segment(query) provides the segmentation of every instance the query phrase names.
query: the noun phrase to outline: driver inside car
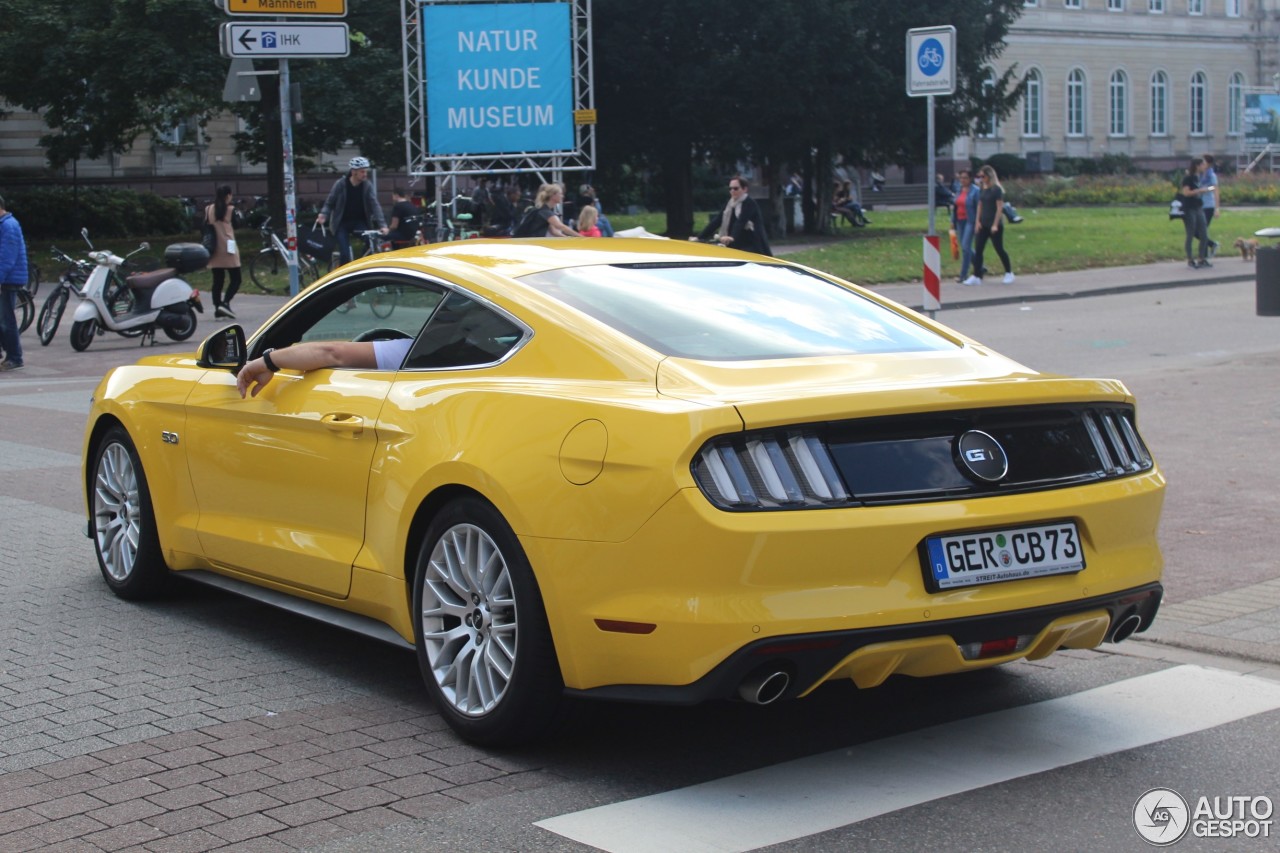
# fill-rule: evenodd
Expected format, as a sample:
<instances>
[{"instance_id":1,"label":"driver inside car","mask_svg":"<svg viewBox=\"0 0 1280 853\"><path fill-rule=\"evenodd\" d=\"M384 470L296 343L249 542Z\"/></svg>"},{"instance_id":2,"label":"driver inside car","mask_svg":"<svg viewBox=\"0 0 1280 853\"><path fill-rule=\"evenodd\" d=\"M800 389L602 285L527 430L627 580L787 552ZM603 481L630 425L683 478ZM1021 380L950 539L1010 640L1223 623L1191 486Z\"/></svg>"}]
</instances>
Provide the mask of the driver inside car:
<instances>
[{"instance_id":1,"label":"driver inside car","mask_svg":"<svg viewBox=\"0 0 1280 853\"><path fill-rule=\"evenodd\" d=\"M255 397L268 384L275 373L281 370L292 370L302 372L323 368L351 368L393 371L399 368L413 343L413 339L407 337L390 340L364 341L316 341L299 343L285 348L268 348L259 357L246 362L237 375L237 388L242 398L248 394Z\"/></svg>"}]
</instances>

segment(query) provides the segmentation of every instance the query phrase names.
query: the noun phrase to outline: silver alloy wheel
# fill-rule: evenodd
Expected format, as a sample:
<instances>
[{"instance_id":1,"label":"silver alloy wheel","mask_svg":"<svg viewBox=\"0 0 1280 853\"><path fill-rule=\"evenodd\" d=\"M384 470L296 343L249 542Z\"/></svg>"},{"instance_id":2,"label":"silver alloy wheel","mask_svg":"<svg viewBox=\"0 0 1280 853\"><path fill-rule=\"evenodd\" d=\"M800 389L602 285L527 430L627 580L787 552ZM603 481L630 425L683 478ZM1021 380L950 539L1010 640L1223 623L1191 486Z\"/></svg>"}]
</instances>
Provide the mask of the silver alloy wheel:
<instances>
[{"instance_id":1,"label":"silver alloy wheel","mask_svg":"<svg viewBox=\"0 0 1280 853\"><path fill-rule=\"evenodd\" d=\"M431 671L446 701L459 712L468 716L480 716L494 709L504 696L514 671L517 647L517 608L508 565L496 543L483 528L463 522L446 530L436 542L425 571L420 617L425 650Z\"/></svg>"},{"instance_id":2,"label":"silver alloy wheel","mask_svg":"<svg viewBox=\"0 0 1280 853\"><path fill-rule=\"evenodd\" d=\"M104 568L112 580L120 582L126 581L135 568L140 534L141 505L138 478L128 449L118 442L113 442L104 449L95 472L94 497L94 521L98 548Z\"/></svg>"}]
</instances>

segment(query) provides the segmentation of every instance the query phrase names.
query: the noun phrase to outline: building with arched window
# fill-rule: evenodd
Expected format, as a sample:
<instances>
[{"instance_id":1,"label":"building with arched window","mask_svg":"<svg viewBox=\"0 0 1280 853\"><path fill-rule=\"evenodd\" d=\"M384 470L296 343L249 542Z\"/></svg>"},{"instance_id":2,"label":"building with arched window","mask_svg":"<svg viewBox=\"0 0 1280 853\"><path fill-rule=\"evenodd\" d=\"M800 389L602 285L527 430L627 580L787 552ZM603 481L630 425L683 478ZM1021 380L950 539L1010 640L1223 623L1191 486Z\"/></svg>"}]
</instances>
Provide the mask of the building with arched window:
<instances>
[{"instance_id":1,"label":"building with arched window","mask_svg":"<svg viewBox=\"0 0 1280 853\"><path fill-rule=\"evenodd\" d=\"M1004 119L987 118L978 122L973 135L955 140L949 153L958 160L1004 153L1029 156L1028 163L1051 163L1052 156L1089 157L1125 155L1144 165L1163 168L1178 164L1186 157L1208 151L1231 160L1245 155L1244 95L1249 91L1280 88L1280 0L1025 0L1022 15L1010 30L1006 48L990 70L989 81L1013 68L1026 85L1020 105Z\"/></svg>"}]
</instances>

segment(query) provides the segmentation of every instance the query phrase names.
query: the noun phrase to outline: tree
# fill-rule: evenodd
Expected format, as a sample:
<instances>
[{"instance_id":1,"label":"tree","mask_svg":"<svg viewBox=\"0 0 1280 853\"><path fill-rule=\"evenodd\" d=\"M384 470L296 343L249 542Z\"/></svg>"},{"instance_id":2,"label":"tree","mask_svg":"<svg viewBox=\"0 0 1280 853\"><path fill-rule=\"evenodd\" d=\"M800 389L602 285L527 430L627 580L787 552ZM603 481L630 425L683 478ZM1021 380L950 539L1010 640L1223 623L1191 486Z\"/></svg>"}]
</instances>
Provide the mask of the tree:
<instances>
[{"instance_id":1,"label":"tree","mask_svg":"<svg viewBox=\"0 0 1280 853\"><path fill-rule=\"evenodd\" d=\"M74 159L123 152L141 133L169 129L185 118L206 113L220 98L226 63L218 55L216 35L221 16L213 3L188 0L0 0L0 20L7 22L0 34L0 51L10 59L0 66L0 95L6 102L40 114L51 131L40 139L52 166L59 167Z\"/></svg>"},{"instance_id":2,"label":"tree","mask_svg":"<svg viewBox=\"0 0 1280 853\"><path fill-rule=\"evenodd\" d=\"M982 115L1008 113L1019 95L1010 71L991 90L983 90L986 64L1001 51L1005 34L1022 9L1022 0L918 0L908 3L886 3L881 0L777 0L748 5L725 0L595 0L596 90L601 122L598 132L601 160L607 164L626 162L655 169L666 190L669 234L683 237L693 226L687 176L695 157L730 162L748 156L772 176L784 163L803 164L819 179L835 154L859 163L909 163L924 159L925 115L920 100L905 96L905 30L931 22L956 22L959 85L955 96L938 100L937 142L943 146ZM817 187L818 198L830 197L829 178Z\"/></svg>"}]
</instances>

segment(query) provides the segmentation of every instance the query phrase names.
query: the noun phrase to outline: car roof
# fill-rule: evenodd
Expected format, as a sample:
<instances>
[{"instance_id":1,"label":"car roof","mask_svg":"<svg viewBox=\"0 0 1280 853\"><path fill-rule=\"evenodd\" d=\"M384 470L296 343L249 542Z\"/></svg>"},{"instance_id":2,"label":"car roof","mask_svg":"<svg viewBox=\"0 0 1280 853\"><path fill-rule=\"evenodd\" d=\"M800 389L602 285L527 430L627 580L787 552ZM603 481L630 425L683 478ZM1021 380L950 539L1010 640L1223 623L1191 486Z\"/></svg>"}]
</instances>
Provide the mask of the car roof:
<instances>
[{"instance_id":1,"label":"car roof","mask_svg":"<svg viewBox=\"0 0 1280 853\"><path fill-rule=\"evenodd\" d=\"M712 260L776 263L774 258L694 242L664 239L616 238L557 238L553 239L481 239L449 242L407 249L395 254L401 257L440 258L470 264L510 278L555 269L583 266L636 263L685 263Z\"/></svg>"}]
</instances>

